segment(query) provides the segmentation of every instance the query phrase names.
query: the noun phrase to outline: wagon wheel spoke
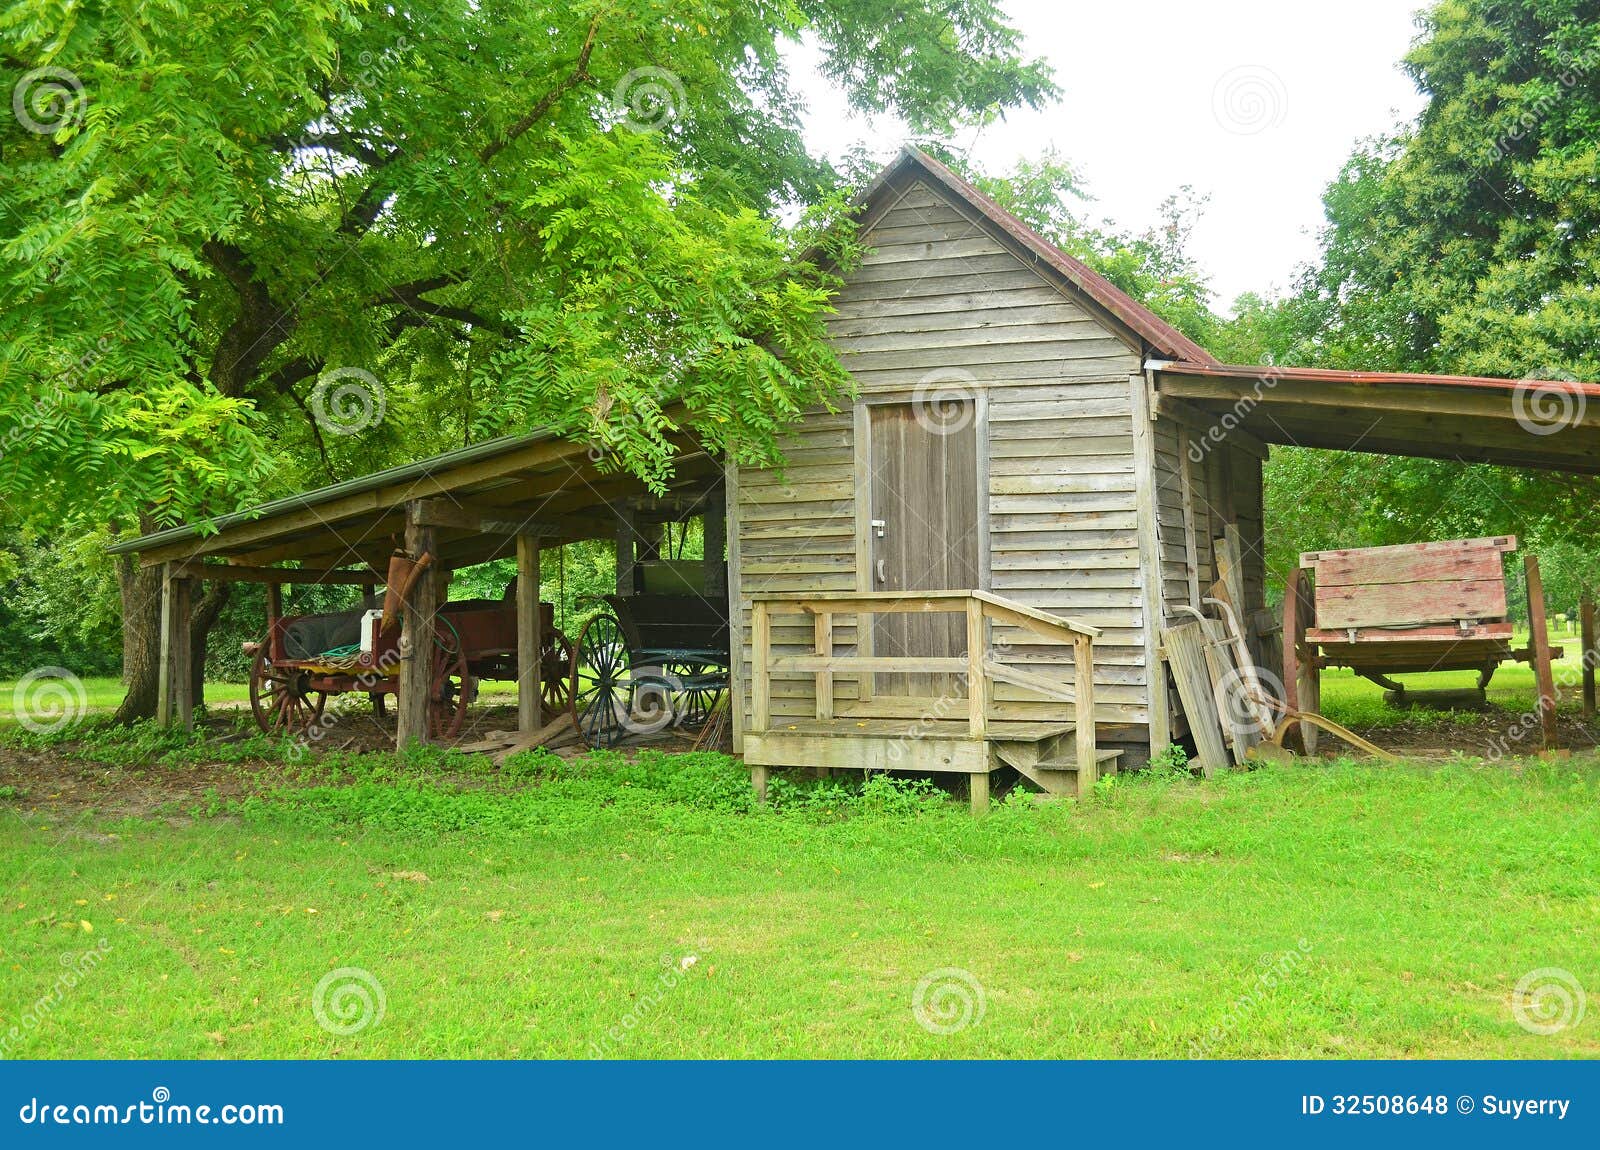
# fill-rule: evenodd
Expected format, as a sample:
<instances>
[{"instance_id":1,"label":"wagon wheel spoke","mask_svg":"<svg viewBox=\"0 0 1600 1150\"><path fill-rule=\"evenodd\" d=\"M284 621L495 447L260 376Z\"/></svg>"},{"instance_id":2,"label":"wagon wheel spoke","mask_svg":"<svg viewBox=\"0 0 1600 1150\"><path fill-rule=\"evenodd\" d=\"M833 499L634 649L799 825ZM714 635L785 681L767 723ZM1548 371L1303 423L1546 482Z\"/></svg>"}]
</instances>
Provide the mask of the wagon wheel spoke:
<instances>
[{"instance_id":1,"label":"wagon wheel spoke","mask_svg":"<svg viewBox=\"0 0 1600 1150\"><path fill-rule=\"evenodd\" d=\"M590 747L610 747L620 741L624 732L623 719L631 702L632 688L625 642L620 625L611 615L601 615L589 621L580 632L571 657L570 697L569 710L580 735Z\"/></svg>"},{"instance_id":2,"label":"wagon wheel spoke","mask_svg":"<svg viewBox=\"0 0 1600 1150\"><path fill-rule=\"evenodd\" d=\"M676 725L697 730L705 725L720 699L723 689L720 684L707 680L715 669L697 660L671 662L665 669L672 681L683 685L672 691Z\"/></svg>"},{"instance_id":3,"label":"wagon wheel spoke","mask_svg":"<svg viewBox=\"0 0 1600 1150\"><path fill-rule=\"evenodd\" d=\"M570 672L573 659L573 646L566 636L558 632L546 640L541 659L540 684L543 722L548 723L556 716L569 710L572 699L572 683Z\"/></svg>"},{"instance_id":4,"label":"wagon wheel spoke","mask_svg":"<svg viewBox=\"0 0 1600 1150\"><path fill-rule=\"evenodd\" d=\"M309 690L309 674L296 668L282 668L272 665L269 657L270 635L259 645L252 663L249 684L249 697L252 712L260 728L268 734L292 734L307 730L321 718L327 696L325 692Z\"/></svg>"},{"instance_id":5,"label":"wagon wheel spoke","mask_svg":"<svg viewBox=\"0 0 1600 1150\"><path fill-rule=\"evenodd\" d=\"M476 685L470 674L464 650L454 636L436 635L429 700L429 727L432 738L453 739L459 732Z\"/></svg>"}]
</instances>

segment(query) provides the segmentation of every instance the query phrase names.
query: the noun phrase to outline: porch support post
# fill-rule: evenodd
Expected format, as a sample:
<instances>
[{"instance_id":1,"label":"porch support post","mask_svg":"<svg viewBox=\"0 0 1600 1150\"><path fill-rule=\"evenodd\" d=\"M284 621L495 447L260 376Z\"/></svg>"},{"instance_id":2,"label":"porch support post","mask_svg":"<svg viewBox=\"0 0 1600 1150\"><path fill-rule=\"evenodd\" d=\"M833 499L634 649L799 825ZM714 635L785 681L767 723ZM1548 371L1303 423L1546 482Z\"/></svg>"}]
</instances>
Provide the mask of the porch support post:
<instances>
[{"instance_id":1,"label":"porch support post","mask_svg":"<svg viewBox=\"0 0 1600 1150\"><path fill-rule=\"evenodd\" d=\"M404 604L403 626L399 644L400 660L396 746L402 750L411 742L427 743L429 736L429 703L435 643L435 616L438 598L438 581L425 571L422 577L414 580L408 602ZM435 551L435 528L419 523L413 507L409 504L404 547L413 563Z\"/></svg>"},{"instance_id":2,"label":"porch support post","mask_svg":"<svg viewBox=\"0 0 1600 1150\"><path fill-rule=\"evenodd\" d=\"M181 725L185 730L193 728L192 641L190 615L192 582L181 575L176 564L165 563L162 572L161 626L158 678L157 721L162 726Z\"/></svg>"},{"instance_id":3,"label":"porch support post","mask_svg":"<svg viewBox=\"0 0 1600 1150\"><path fill-rule=\"evenodd\" d=\"M967 653L967 682L969 735L975 739L986 739L989 698L989 679L984 665L987 645L986 626L982 601L976 598L967 598L965 605L965 622Z\"/></svg>"},{"instance_id":4,"label":"porch support post","mask_svg":"<svg viewBox=\"0 0 1600 1150\"><path fill-rule=\"evenodd\" d=\"M990 777L988 771L979 771L969 774L969 786L971 809L972 815L982 815L988 812L990 805Z\"/></svg>"},{"instance_id":5,"label":"porch support post","mask_svg":"<svg viewBox=\"0 0 1600 1150\"><path fill-rule=\"evenodd\" d=\"M541 725L541 652L543 639L540 601L540 540L537 536L518 535L517 540L517 561L516 608L518 692L518 729L522 732L537 731Z\"/></svg>"}]
</instances>

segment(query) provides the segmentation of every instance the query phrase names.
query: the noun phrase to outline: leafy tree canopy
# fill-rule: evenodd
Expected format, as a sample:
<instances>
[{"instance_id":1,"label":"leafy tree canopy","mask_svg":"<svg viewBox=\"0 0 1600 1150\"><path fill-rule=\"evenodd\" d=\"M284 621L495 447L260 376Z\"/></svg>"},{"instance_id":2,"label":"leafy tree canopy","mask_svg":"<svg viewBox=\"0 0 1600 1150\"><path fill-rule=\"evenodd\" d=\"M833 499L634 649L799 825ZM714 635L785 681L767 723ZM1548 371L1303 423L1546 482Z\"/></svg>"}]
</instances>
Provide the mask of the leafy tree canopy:
<instances>
[{"instance_id":1,"label":"leafy tree canopy","mask_svg":"<svg viewBox=\"0 0 1600 1150\"><path fill-rule=\"evenodd\" d=\"M770 458L775 429L798 408L846 386L822 339L827 283L794 258L838 209L836 173L806 154L782 46L809 35L820 48L825 71L860 109L891 110L928 133L1054 95L1046 68L1020 59L1018 38L991 0L795 0L718 6L701 0L541 3L483 0L399 8L345 0L216 0L212 3L22 0L0 16L0 58L20 112L0 129L0 362L0 496L48 502L128 524L177 520L498 432L547 423L610 448L619 465L658 482L669 465L670 412L679 409L710 447ZM817 209L792 231L771 223L773 206L797 201Z\"/></svg>"},{"instance_id":2,"label":"leafy tree canopy","mask_svg":"<svg viewBox=\"0 0 1600 1150\"><path fill-rule=\"evenodd\" d=\"M1322 259L1287 300L1247 302L1235 322L1235 335L1257 347L1256 361L1362 369L1421 371L1549 379L1600 379L1600 24L1600 5L1580 0L1444 0L1422 15L1418 39L1403 64L1429 100L1417 121L1359 147L1326 192ZM1282 563L1293 550L1514 531L1542 552L1593 536L1596 485L1589 479L1435 461L1289 451L1274 452L1268 487L1292 503L1278 522Z\"/></svg>"}]
</instances>

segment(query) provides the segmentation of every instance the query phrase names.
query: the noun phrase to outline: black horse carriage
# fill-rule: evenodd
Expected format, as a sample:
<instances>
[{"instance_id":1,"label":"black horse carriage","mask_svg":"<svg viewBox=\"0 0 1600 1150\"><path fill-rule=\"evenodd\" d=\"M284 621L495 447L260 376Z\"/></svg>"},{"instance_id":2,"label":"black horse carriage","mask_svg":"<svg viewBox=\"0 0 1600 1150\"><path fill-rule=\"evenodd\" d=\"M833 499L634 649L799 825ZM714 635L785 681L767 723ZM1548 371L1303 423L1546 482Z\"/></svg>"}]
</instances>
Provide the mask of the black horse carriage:
<instances>
[{"instance_id":1,"label":"black horse carriage","mask_svg":"<svg viewBox=\"0 0 1600 1150\"><path fill-rule=\"evenodd\" d=\"M670 728L703 728L723 700L729 686L730 632L725 605L695 594L647 594L602 597L606 609L583 626L574 645L570 691L572 717L581 736L592 747L612 747L631 734L646 735Z\"/></svg>"}]
</instances>

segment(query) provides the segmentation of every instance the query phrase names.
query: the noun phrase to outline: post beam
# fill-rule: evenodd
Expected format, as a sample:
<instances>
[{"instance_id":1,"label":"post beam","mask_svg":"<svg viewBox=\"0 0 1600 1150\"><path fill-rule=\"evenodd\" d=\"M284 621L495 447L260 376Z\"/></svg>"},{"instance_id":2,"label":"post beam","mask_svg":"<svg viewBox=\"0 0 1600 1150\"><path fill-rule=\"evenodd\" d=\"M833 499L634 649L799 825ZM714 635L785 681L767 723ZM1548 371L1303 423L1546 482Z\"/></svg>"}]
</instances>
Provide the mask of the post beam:
<instances>
[{"instance_id":1,"label":"post beam","mask_svg":"<svg viewBox=\"0 0 1600 1150\"><path fill-rule=\"evenodd\" d=\"M517 535L516 625L517 629L518 697L518 729L522 732L537 731L541 725L541 651L543 638L540 604L540 540L537 536Z\"/></svg>"},{"instance_id":2,"label":"post beam","mask_svg":"<svg viewBox=\"0 0 1600 1150\"><path fill-rule=\"evenodd\" d=\"M427 743L429 736L429 709L435 641L435 616L438 599L438 584L429 571L413 583L409 602L403 604L403 626L399 643L400 659L396 745L399 750L414 742ZM404 549L413 562L435 552L435 531L432 526L418 522L416 515L408 514Z\"/></svg>"},{"instance_id":3,"label":"post beam","mask_svg":"<svg viewBox=\"0 0 1600 1150\"><path fill-rule=\"evenodd\" d=\"M1547 749L1556 748L1558 741L1556 714L1557 693L1554 680L1545 601L1538 557L1530 552L1524 559L1534 666L1539 697L1537 703L1541 719L1543 746Z\"/></svg>"},{"instance_id":4,"label":"post beam","mask_svg":"<svg viewBox=\"0 0 1600 1150\"><path fill-rule=\"evenodd\" d=\"M162 579L161 624L158 676L157 720L160 726L180 725L185 729L193 728L193 670L191 616L192 583L175 563L163 564Z\"/></svg>"}]
</instances>

